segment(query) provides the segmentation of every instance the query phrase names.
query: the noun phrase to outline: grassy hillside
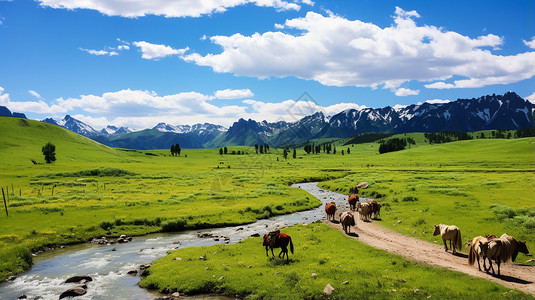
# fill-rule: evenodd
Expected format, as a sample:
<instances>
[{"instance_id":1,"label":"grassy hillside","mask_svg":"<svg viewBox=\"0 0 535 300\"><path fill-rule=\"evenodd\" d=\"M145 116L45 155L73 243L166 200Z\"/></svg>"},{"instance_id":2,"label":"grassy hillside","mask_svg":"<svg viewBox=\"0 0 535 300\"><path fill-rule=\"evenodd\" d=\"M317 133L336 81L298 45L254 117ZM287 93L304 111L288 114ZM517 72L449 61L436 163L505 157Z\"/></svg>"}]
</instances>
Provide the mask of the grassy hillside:
<instances>
[{"instance_id":1,"label":"grassy hillside","mask_svg":"<svg viewBox=\"0 0 535 300\"><path fill-rule=\"evenodd\" d=\"M298 158L284 160L281 149L271 149L269 154L257 155L252 147L229 146L227 150L249 153L245 155L219 155L219 149L183 150L181 157L171 157L168 150L137 151L109 148L56 126L39 122L14 118L0 118L0 154L3 171L0 175L0 187L9 188L9 218L0 210L0 280L7 275L28 268L32 260L30 251L61 244L86 241L92 237L167 231L247 223L276 214L282 214L317 206L320 202L302 190L290 188L287 184L294 182L320 180L323 187L346 193L350 187L362 181L370 182L370 188L360 193L365 196L376 198L383 203L382 225L429 241L436 240L430 233L433 223L456 224L461 228L465 242L472 236L490 233L499 234L506 232L528 242L528 249L535 250L535 237L533 226L535 215L535 138L518 139L474 140L435 145L422 143L422 134L411 134L417 143L406 150L379 155L377 143L343 145L337 144L337 154L306 155L301 147L297 152ZM57 162L45 165L40 148L49 141L56 145ZM341 150L348 148L352 154L341 155ZM322 243L317 246L329 250L331 245ZM519 254L518 261L523 262L528 258ZM320 239L326 233L319 230ZM34 165L31 159L43 164Z\"/></svg>"}]
</instances>

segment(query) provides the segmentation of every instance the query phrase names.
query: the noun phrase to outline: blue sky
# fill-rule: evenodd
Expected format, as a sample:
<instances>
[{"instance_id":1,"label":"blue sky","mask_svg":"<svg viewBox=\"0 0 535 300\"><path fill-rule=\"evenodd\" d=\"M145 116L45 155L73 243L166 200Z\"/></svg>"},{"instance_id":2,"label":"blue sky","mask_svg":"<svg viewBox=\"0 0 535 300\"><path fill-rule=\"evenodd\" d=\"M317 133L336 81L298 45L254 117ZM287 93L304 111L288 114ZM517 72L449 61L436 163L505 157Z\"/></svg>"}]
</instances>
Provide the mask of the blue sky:
<instances>
[{"instance_id":1,"label":"blue sky","mask_svg":"<svg viewBox=\"0 0 535 300\"><path fill-rule=\"evenodd\" d=\"M0 0L0 105L25 113L31 118L60 117L69 114L99 129L109 124L140 129L155 126L159 121L176 125L208 122L229 126L240 117L272 121L283 120L292 121L315 111L331 114L350 108L377 107L414 104L426 101L445 101L513 91L535 103L535 1L353 1L257 0L200 1L194 0L22 0L10 1Z\"/></svg>"}]
</instances>

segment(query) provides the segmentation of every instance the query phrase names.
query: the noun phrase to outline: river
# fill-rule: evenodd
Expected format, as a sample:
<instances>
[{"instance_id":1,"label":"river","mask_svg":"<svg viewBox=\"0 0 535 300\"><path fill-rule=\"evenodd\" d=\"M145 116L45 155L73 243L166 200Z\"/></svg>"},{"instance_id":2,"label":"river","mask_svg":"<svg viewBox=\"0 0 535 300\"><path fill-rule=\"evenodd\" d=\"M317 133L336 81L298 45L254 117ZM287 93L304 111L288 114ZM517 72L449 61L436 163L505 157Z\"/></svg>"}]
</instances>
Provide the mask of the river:
<instances>
[{"instance_id":1,"label":"river","mask_svg":"<svg viewBox=\"0 0 535 300\"><path fill-rule=\"evenodd\" d=\"M228 243L233 244L256 233L262 235L273 229L294 225L299 223L306 224L319 220L325 217L324 205L313 209L261 220L247 225L191 231L169 234L162 233L135 237L130 243L109 245L93 245L88 243L71 246L41 254L34 258L34 265L31 270L21 274L13 281L0 283L0 299L16 299L24 293L29 300L39 296L45 299L58 299L59 295L67 289L77 285L62 283L68 278L75 275L90 275L94 280L87 283L87 294L74 298L79 300L90 299L154 299L159 295L138 287L139 277L127 275L128 271L138 269L141 264L146 264L166 255L169 250L191 247L207 246L226 243L223 238L217 241L213 238L198 238L198 232L208 232L215 235L230 237ZM346 196L319 188L316 182L295 184L291 187L303 189L324 203L334 201L339 209L344 210L349 209ZM202 296L203 298L218 299L226 299L219 296ZM264 249L259 244L259 252L264 253Z\"/></svg>"}]
</instances>

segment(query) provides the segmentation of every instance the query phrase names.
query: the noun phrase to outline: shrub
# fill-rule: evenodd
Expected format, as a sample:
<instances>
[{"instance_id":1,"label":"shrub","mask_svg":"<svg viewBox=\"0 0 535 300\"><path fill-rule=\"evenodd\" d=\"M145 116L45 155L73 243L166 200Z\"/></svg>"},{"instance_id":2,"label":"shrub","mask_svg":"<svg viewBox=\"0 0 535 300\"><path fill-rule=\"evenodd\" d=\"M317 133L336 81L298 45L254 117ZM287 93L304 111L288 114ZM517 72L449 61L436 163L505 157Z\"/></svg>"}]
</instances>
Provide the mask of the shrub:
<instances>
[{"instance_id":1,"label":"shrub","mask_svg":"<svg viewBox=\"0 0 535 300\"><path fill-rule=\"evenodd\" d=\"M182 218L176 218L178 219L170 220L166 221L161 224L162 230L164 232L173 232L180 231L184 230L186 225L187 225L187 221Z\"/></svg>"},{"instance_id":2,"label":"shrub","mask_svg":"<svg viewBox=\"0 0 535 300\"><path fill-rule=\"evenodd\" d=\"M114 222L110 221L102 221L99 225L99 227L103 229L104 230L108 231L112 229L114 226Z\"/></svg>"},{"instance_id":3,"label":"shrub","mask_svg":"<svg viewBox=\"0 0 535 300\"><path fill-rule=\"evenodd\" d=\"M403 198L402 201L405 202L414 202L418 201L418 198L416 197L411 196L407 196Z\"/></svg>"}]
</instances>

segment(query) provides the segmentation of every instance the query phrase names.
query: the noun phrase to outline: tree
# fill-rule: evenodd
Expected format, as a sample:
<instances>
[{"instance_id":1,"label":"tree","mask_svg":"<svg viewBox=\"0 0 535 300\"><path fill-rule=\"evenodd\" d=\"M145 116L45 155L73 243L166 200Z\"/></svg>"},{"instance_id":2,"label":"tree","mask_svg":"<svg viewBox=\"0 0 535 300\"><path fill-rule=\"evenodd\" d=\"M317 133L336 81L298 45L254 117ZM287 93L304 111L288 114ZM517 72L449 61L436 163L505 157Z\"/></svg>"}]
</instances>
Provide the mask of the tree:
<instances>
[{"instance_id":1,"label":"tree","mask_svg":"<svg viewBox=\"0 0 535 300\"><path fill-rule=\"evenodd\" d=\"M227 154L228 152L228 150L226 146L224 148L224 154Z\"/></svg>"},{"instance_id":2,"label":"tree","mask_svg":"<svg viewBox=\"0 0 535 300\"><path fill-rule=\"evenodd\" d=\"M175 150L176 152L175 147L175 145L171 145L170 150L172 156L176 155L175 154Z\"/></svg>"},{"instance_id":3,"label":"tree","mask_svg":"<svg viewBox=\"0 0 535 300\"><path fill-rule=\"evenodd\" d=\"M294 149L293 152L293 157L294 159L297 158L296 149Z\"/></svg>"},{"instance_id":4,"label":"tree","mask_svg":"<svg viewBox=\"0 0 535 300\"><path fill-rule=\"evenodd\" d=\"M255 149L257 155L258 153L258 148L259 148L258 144L255 144Z\"/></svg>"},{"instance_id":5,"label":"tree","mask_svg":"<svg viewBox=\"0 0 535 300\"><path fill-rule=\"evenodd\" d=\"M347 150L347 154L350 154L350 148L348 146Z\"/></svg>"},{"instance_id":6,"label":"tree","mask_svg":"<svg viewBox=\"0 0 535 300\"><path fill-rule=\"evenodd\" d=\"M175 146L175 153L179 156L180 156L181 150L180 145L177 143Z\"/></svg>"},{"instance_id":7,"label":"tree","mask_svg":"<svg viewBox=\"0 0 535 300\"><path fill-rule=\"evenodd\" d=\"M264 152L264 146L262 145L260 145L259 150L262 155Z\"/></svg>"},{"instance_id":8,"label":"tree","mask_svg":"<svg viewBox=\"0 0 535 300\"><path fill-rule=\"evenodd\" d=\"M219 150L219 154L222 155L223 155L223 148L220 148Z\"/></svg>"},{"instance_id":9,"label":"tree","mask_svg":"<svg viewBox=\"0 0 535 300\"><path fill-rule=\"evenodd\" d=\"M53 143L48 142L47 144L42 147L42 152L45 158L46 163L50 163L56 161L55 152L55 145L51 144Z\"/></svg>"},{"instance_id":10,"label":"tree","mask_svg":"<svg viewBox=\"0 0 535 300\"><path fill-rule=\"evenodd\" d=\"M336 147L334 145L333 154L336 154Z\"/></svg>"},{"instance_id":11,"label":"tree","mask_svg":"<svg viewBox=\"0 0 535 300\"><path fill-rule=\"evenodd\" d=\"M341 153L342 157L344 154L344 150L342 150Z\"/></svg>"},{"instance_id":12,"label":"tree","mask_svg":"<svg viewBox=\"0 0 535 300\"><path fill-rule=\"evenodd\" d=\"M284 149L283 154L284 159L287 159L288 154L288 150L286 149Z\"/></svg>"}]
</instances>

